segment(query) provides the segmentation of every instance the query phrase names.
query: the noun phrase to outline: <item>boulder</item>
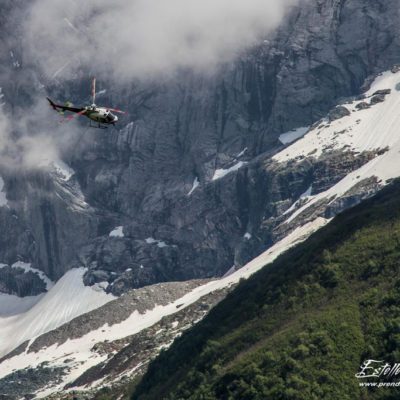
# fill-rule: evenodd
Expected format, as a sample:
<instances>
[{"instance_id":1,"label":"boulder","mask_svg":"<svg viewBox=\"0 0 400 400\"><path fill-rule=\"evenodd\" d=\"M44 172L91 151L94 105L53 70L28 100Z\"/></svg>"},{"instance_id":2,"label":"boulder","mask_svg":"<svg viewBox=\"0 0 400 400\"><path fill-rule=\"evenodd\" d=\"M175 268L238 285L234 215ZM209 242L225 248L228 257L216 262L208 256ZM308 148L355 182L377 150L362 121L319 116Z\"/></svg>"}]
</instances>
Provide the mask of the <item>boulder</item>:
<instances>
[{"instance_id":1,"label":"boulder","mask_svg":"<svg viewBox=\"0 0 400 400\"><path fill-rule=\"evenodd\" d=\"M329 112L329 119L332 123L332 121L340 119L351 114L349 110L346 107L342 106L338 106Z\"/></svg>"},{"instance_id":2,"label":"boulder","mask_svg":"<svg viewBox=\"0 0 400 400\"><path fill-rule=\"evenodd\" d=\"M383 94L378 94L374 96L373 96L370 101L370 104L373 105L380 103L385 101L385 95Z\"/></svg>"},{"instance_id":3,"label":"boulder","mask_svg":"<svg viewBox=\"0 0 400 400\"><path fill-rule=\"evenodd\" d=\"M361 102L359 103L354 107L358 110L362 110L367 109L371 106L369 105L365 102Z\"/></svg>"}]
</instances>

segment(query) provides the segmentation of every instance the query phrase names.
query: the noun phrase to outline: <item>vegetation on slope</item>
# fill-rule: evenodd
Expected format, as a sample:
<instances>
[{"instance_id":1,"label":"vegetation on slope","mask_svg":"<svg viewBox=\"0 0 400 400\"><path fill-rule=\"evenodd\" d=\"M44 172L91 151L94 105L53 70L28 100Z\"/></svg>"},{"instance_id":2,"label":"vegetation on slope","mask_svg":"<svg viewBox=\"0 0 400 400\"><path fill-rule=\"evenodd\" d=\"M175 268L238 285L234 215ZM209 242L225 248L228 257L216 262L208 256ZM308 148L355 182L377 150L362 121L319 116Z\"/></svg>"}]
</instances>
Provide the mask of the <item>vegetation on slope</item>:
<instances>
[{"instance_id":1,"label":"vegetation on slope","mask_svg":"<svg viewBox=\"0 0 400 400\"><path fill-rule=\"evenodd\" d=\"M397 399L400 395L400 388L378 387L360 387L359 382L377 382L377 378L357 379L354 375L360 371L360 365L367 359L382 360L392 365L400 359L400 182L395 182L373 198L342 214L306 241L280 256L275 262L243 282L202 321L184 334L170 348L154 360L132 396L133 400L162 399L308 399ZM381 382L392 382L398 379L384 377Z\"/></svg>"}]
</instances>

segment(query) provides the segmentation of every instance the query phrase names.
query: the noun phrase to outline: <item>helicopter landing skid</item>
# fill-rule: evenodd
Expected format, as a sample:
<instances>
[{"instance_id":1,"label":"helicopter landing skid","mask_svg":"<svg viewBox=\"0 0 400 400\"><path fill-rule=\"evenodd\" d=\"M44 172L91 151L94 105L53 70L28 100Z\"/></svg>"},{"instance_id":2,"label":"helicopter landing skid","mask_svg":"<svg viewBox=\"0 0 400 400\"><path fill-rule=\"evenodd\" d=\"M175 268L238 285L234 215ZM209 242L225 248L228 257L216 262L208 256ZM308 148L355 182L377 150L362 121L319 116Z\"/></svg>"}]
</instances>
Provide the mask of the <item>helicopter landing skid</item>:
<instances>
[{"instance_id":1,"label":"helicopter landing skid","mask_svg":"<svg viewBox=\"0 0 400 400\"><path fill-rule=\"evenodd\" d=\"M89 127L100 129L108 129L108 127L99 123L96 125L97 124L93 125L91 121L90 122Z\"/></svg>"}]
</instances>

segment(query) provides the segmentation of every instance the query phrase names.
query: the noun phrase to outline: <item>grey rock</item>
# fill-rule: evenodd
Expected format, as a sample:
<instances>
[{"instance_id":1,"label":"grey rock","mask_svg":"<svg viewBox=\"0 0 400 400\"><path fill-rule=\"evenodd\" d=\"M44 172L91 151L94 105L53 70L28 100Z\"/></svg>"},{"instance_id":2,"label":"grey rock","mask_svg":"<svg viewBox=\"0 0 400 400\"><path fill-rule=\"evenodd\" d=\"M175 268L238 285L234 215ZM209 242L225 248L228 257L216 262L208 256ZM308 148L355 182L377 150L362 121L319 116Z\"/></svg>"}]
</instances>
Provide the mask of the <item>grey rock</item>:
<instances>
[{"instance_id":1,"label":"grey rock","mask_svg":"<svg viewBox=\"0 0 400 400\"><path fill-rule=\"evenodd\" d=\"M354 107L358 110L362 110L367 109L371 106L367 103L365 102L361 102L359 103Z\"/></svg>"},{"instance_id":2,"label":"grey rock","mask_svg":"<svg viewBox=\"0 0 400 400\"><path fill-rule=\"evenodd\" d=\"M371 106L372 105L376 105L374 104L380 103L385 101L385 95L383 94L379 94L374 96L373 96L370 101Z\"/></svg>"},{"instance_id":3,"label":"grey rock","mask_svg":"<svg viewBox=\"0 0 400 400\"><path fill-rule=\"evenodd\" d=\"M396 73L400 71L400 65L397 64L395 65L391 68L391 72L394 73Z\"/></svg>"},{"instance_id":4,"label":"grey rock","mask_svg":"<svg viewBox=\"0 0 400 400\"><path fill-rule=\"evenodd\" d=\"M358 95L354 97L354 101L358 101L366 99L367 96L365 94L362 94Z\"/></svg>"},{"instance_id":5,"label":"grey rock","mask_svg":"<svg viewBox=\"0 0 400 400\"><path fill-rule=\"evenodd\" d=\"M340 119L351 114L349 110L346 107L342 106L338 106L329 112L329 118L330 122L334 121L335 120Z\"/></svg>"},{"instance_id":6,"label":"grey rock","mask_svg":"<svg viewBox=\"0 0 400 400\"><path fill-rule=\"evenodd\" d=\"M89 384L97 380L104 379L104 386L109 387L112 383L114 393L119 389L123 388L126 379L120 380L122 376L136 367L134 377L139 377L144 374L150 361L156 357L159 353L161 348L166 349L172 344L173 340L204 317L210 309L225 297L233 288L225 288L204 296L190 306L171 315L163 318L160 322L144 330L137 334L112 342L98 342L92 349L93 352L104 354L113 354L106 360L98 364L84 373L74 381L67 385L65 389L84 386Z\"/></svg>"},{"instance_id":7,"label":"grey rock","mask_svg":"<svg viewBox=\"0 0 400 400\"><path fill-rule=\"evenodd\" d=\"M4 293L14 295L21 297L30 296L34 296L46 292L46 283L35 273L31 271L26 272L21 268L11 268L9 265L4 267L0 268L0 293Z\"/></svg>"},{"instance_id":8,"label":"grey rock","mask_svg":"<svg viewBox=\"0 0 400 400\"><path fill-rule=\"evenodd\" d=\"M106 271L98 270L89 270L84 274L83 281L86 286L90 286L96 283L108 281L110 278L110 273Z\"/></svg>"},{"instance_id":9,"label":"grey rock","mask_svg":"<svg viewBox=\"0 0 400 400\"><path fill-rule=\"evenodd\" d=\"M391 89L380 89L382 90L378 90L374 92L372 96L380 95L384 95L385 96L391 93Z\"/></svg>"},{"instance_id":10,"label":"grey rock","mask_svg":"<svg viewBox=\"0 0 400 400\"><path fill-rule=\"evenodd\" d=\"M43 388L50 383L53 384L62 383L62 377L64 374L64 369L62 368L47 367L45 362L39 367L34 369L32 368L27 368L18 370L0 379L0 394L5 394L7 399L14 400L18 400L22 398L27 399L31 399L35 398L35 392Z\"/></svg>"},{"instance_id":11,"label":"grey rock","mask_svg":"<svg viewBox=\"0 0 400 400\"><path fill-rule=\"evenodd\" d=\"M128 318L135 310L142 314L158 305L165 305L174 301L181 297L198 286L207 282L204 280L196 280L198 281L161 283L133 290L95 310L80 316L54 330L44 334L35 339L28 348L21 347L20 351L33 352L37 352L44 346L48 347L55 343L62 344L71 339L79 338L93 330L99 329L106 323L110 326L121 322ZM13 355L17 354L13 351Z\"/></svg>"}]
</instances>

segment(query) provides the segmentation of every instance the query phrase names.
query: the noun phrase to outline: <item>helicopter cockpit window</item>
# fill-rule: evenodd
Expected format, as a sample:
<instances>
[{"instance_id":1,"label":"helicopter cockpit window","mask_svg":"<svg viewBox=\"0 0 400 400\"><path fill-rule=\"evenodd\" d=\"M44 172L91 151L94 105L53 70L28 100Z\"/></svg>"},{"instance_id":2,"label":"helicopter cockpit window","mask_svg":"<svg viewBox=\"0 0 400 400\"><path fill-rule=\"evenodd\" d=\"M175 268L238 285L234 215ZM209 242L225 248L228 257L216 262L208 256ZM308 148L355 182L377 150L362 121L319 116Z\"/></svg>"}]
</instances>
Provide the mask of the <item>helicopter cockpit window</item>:
<instances>
[{"instance_id":1,"label":"helicopter cockpit window","mask_svg":"<svg viewBox=\"0 0 400 400\"><path fill-rule=\"evenodd\" d=\"M116 117L112 114L110 113L106 115L107 121L113 121L115 118Z\"/></svg>"}]
</instances>

